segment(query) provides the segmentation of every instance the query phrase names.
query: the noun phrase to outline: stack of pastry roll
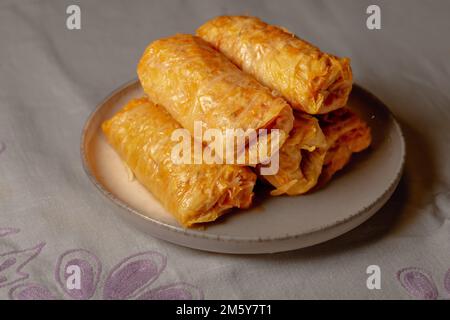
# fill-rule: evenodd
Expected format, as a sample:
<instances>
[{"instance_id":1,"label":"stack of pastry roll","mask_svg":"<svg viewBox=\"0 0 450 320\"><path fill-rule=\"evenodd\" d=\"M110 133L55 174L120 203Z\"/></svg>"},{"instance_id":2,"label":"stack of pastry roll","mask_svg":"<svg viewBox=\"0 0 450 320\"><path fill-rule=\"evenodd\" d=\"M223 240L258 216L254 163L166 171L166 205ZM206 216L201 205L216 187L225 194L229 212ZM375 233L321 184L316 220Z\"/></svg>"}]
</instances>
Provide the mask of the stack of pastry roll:
<instances>
[{"instance_id":1,"label":"stack of pastry roll","mask_svg":"<svg viewBox=\"0 0 450 320\"><path fill-rule=\"evenodd\" d=\"M188 227L195 224L213 221L232 207L246 208L251 204L256 177L255 173L245 163L241 166L229 164L198 164L193 157L189 164L174 164L170 154L177 143L171 140L172 131L181 128L190 130L193 145L196 137L194 124L197 120L208 129L217 129L224 130L232 128L246 129L268 129L266 144L270 144L270 129L278 129L280 133L278 145L281 146L289 136L294 120L292 109L284 99L273 94L272 90L262 85L253 77L243 72L223 55L199 37L179 34L174 36L156 41L149 45L139 62L137 70L140 81L147 97L131 102L112 118L103 124L103 130L108 140L137 178L165 207L183 225ZM258 163L265 163L268 159L262 158ZM251 141L246 147L251 148ZM256 146L260 140L256 138ZM209 147L202 143L203 148Z\"/></svg>"},{"instance_id":2,"label":"stack of pastry roll","mask_svg":"<svg viewBox=\"0 0 450 320\"><path fill-rule=\"evenodd\" d=\"M273 186L272 195L298 195L308 192L321 181L328 181L334 173L345 165L353 152L361 151L370 144L370 128L345 106L352 86L352 75L348 59L342 59L325 53L281 28L269 25L256 18L236 16L215 18L199 28L196 36L181 34L154 41L146 49L137 67L138 76L146 96L130 102L110 120L105 121L102 127L107 139L136 177L165 207L184 226L213 221L233 207L247 209L251 204L257 175ZM182 127L192 134L192 143L200 141L202 148L208 148L209 140L203 140L205 136L196 137L195 122L200 122L203 129L239 129L268 130L268 138L265 143L271 143L271 129L278 129L278 145L255 163L246 162L239 164L198 164L193 159L192 164L174 164L171 158L171 150L177 142L171 140L171 132ZM275 154L279 156L279 171L270 175L261 175L261 170ZM244 151L257 150L262 147L260 139L246 142Z\"/></svg>"}]
</instances>

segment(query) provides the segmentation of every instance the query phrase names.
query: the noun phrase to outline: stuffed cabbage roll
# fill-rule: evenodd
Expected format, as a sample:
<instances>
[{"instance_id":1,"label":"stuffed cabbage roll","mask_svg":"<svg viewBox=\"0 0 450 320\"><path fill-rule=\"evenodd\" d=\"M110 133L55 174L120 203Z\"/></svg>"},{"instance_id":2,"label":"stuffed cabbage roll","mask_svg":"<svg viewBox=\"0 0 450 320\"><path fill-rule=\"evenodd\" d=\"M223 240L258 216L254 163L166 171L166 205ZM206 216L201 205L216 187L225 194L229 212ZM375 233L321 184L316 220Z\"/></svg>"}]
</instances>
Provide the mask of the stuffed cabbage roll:
<instances>
[{"instance_id":1,"label":"stuffed cabbage roll","mask_svg":"<svg viewBox=\"0 0 450 320\"><path fill-rule=\"evenodd\" d=\"M348 58L340 58L323 52L318 48L296 36L283 28L267 24L258 18L246 16L221 16L208 21L197 30L197 35L204 39L224 54L244 71L254 76L263 84L279 92L295 108L310 114L323 114L344 106L347 100L352 87L352 74Z\"/></svg>"},{"instance_id":2,"label":"stuffed cabbage roll","mask_svg":"<svg viewBox=\"0 0 450 320\"><path fill-rule=\"evenodd\" d=\"M260 84L255 78L243 72L223 55L199 37L188 35L179 34L168 38L158 40L149 45L145 51L138 65L137 71L142 87L152 101L164 106L174 119L195 135L195 123L200 121L204 129L218 129L224 132L228 129L241 129L245 131L249 129L269 129L266 140L271 141L270 129L279 129L279 147L283 144L293 126L293 120L292 109L286 101L273 93L270 89ZM248 139L247 146L254 143L252 150L258 150L260 139ZM261 157L257 163L262 163L270 158L271 152L267 152L267 157ZM203 135L200 139L205 140Z\"/></svg>"},{"instance_id":3,"label":"stuffed cabbage roll","mask_svg":"<svg viewBox=\"0 0 450 320\"><path fill-rule=\"evenodd\" d=\"M170 139L173 131L182 127L160 106L155 104L146 98L131 100L126 106L113 117L103 123L102 128L107 140L134 174L138 181L144 185L182 225L188 227L194 224L213 221L232 207L247 208L251 205L256 175L245 166L205 164L175 164L170 154L176 143Z\"/></svg>"}]
</instances>

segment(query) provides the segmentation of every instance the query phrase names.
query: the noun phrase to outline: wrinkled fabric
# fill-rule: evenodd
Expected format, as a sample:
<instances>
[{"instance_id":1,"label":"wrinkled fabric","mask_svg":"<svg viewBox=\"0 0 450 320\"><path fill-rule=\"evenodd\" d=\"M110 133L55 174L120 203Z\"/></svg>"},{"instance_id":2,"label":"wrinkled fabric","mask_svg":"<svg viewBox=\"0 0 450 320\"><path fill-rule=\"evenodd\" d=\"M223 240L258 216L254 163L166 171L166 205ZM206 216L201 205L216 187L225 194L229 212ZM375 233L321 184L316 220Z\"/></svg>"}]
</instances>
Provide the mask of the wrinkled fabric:
<instances>
[{"instance_id":1,"label":"wrinkled fabric","mask_svg":"<svg viewBox=\"0 0 450 320\"><path fill-rule=\"evenodd\" d=\"M450 107L450 41L443 41L450 26L448 15L450 4L445 1L336 1L205 1L77 1L81 8L81 30L67 30L66 25L66 8L72 1L22 1L2 0L0 7L0 299L26 299L49 298L79 299L234 298L302 298L423 299L446 298L450 293L450 192ZM100 194L83 173L79 152L81 130L86 119L100 101L114 89L136 76L136 65L146 46L153 40L177 33L192 33L207 20L217 15L246 13L260 17L267 22L283 26L327 52L351 58L354 80L378 96L392 111L402 125L407 144L405 173L394 195L374 217L356 229L334 240L307 249L273 255L237 256L208 253L180 247L151 237L122 219L121 210ZM64 267L74 261L85 271L81 290L66 293ZM381 7L381 30L366 29L367 7L375 2ZM368 265L379 265L381 272L381 290L369 290L366 286Z\"/></svg>"}]
</instances>

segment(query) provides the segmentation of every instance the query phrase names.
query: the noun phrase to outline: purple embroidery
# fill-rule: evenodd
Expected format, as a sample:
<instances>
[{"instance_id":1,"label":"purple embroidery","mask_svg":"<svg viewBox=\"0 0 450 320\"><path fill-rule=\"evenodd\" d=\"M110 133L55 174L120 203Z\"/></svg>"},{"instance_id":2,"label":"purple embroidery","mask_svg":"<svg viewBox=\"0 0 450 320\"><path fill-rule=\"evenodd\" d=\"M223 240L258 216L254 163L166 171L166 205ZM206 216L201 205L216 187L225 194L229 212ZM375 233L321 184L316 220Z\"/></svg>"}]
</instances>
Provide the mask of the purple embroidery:
<instances>
[{"instance_id":1,"label":"purple embroidery","mask_svg":"<svg viewBox=\"0 0 450 320\"><path fill-rule=\"evenodd\" d=\"M70 297L74 299L90 299L95 293L99 281L102 268L100 260L92 253L86 250L80 249L68 251L61 255L58 260L55 272L55 277L62 290ZM67 272L69 266L74 266L74 265L79 267L81 272L80 289L68 289L66 284L67 280L70 275Z\"/></svg>"},{"instance_id":2,"label":"purple embroidery","mask_svg":"<svg viewBox=\"0 0 450 320\"><path fill-rule=\"evenodd\" d=\"M401 284L409 294L417 298L421 299L425 299L432 300L437 299L438 295L438 291L433 281L431 276L424 270L417 268L406 268L397 272L397 277Z\"/></svg>"},{"instance_id":3,"label":"purple embroidery","mask_svg":"<svg viewBox=\"0 0 450 320\"><path fill-rule=\"evenodd\" d=\"M40 253L42 249L45 245L45 243L41 243L37 245L37 246L23 250L17 251L8 252L0 255L0 288L13 284L17 282L25 279L29 277L29 273L22 272L22 269L33 259Z\"/></svg>"},{"instance_id":4,"label":"purple embroidery","mask_svg":"<svg viewBox=\"0 0 450 320\"><path fill-rule=\"evenodd\" d=\"M169 285L160 287L149 291L141 295L136 299L141 300L192 300L203 299L203 295L202 291L198 288L192 285L185 283L177 283Z\"/></svg>"},{"instance_id":5,"label":"purple embroidery","mask_svg":"<svg viewBox=\"0 0 450 320\"><path fill-rule=\"evenodd\" d=\"M1 272L6 269L8 268L16 263L16 259L12 257L4 261L0 265L0 272Z\"/></svg>"},{"instance_id":6,"label":"purple embroidery","mask_svg":"<svg viewBox=\"0 0 450 320\"><path fill-rule=\"evenodd\" d=\"M157 299L204 299L202 290L190 284L181 282L169 284L145 291L161 274L165 268L167 260L165 256L157 252L149 251L127 257L113 268L107 276L103 286L103 299L132 299L136 298L140 300ZM73 299L90 299L95 295L100 279L102 268L100 260L91 252L81 249L75 249L63 253L58 259L55 272L56 281L66 296ZM12 288L9 293L10 298L22 300L31 299L35 300L44 299L55 299L59 297L43 285L32 283L30 284L22 284ZM67 268L76 265L81 269L80 289L68 289L66 283L69 276ZM13 260L4 259L1 265L5 270L16 264Z\"/></svg>"},{"instance_id":7,"label":"purple embroidery","mask_svg":"<svg viewBox=\"0 0 450 320\"><path fill-rule=\"evenodd\" d=\"M106 280L103 295L104 299L125 299L134 295L139 289L149 285L157 279L166 265L166 258L159 253L150 251L131 256L125 259L112 269Z\"/></svg>"},{"instance_id":8,"label":"purple embroidery","mask_svg":"<svg viewBox=\"0 0 450 320\"><path fill-rule=\"evenodd\" d=\"M20 232L20 229L14 228L0 228L0 237L3 237ZM0 152L1 154L1 150Z\"/></svg>"},{"instance_id":9,"label":"purple embroidery","mask_svg":"<svg viewBox=\"0 0 450 320\"><path fill-rule=\"evenodd\" d=\"M448 295L450 295L450 270L449 268L444 277L444 287Z\"/></svg>"},{"instance_id":10,"label":"purple embroidery","mask_svg":"<svg viewBox=\"0 0 450 320\"><path fill-rule=\"evenodd\" d=\"M10 299L15 300L52 300L56 299L49 289L39 284L22 284L12 288L9 292Z\"/></svg>"},{"instance_id":11,"label":"purple embroidery","mask_svg":"<svg viewBox=\"0 0 450 320\"><path fill-rule=\"evenodd\" d=\"M141 300L156 299L204 299L202 290L190 284L181 282L169 284L145 291L161 274L166 267L167 259L164 255L153 251L147 251L127 257L115 266L107 276L103 286L103 299L132 299L136 298ZM74 299L89 299L93 297L97 290L102 270L101 261L90 251L82 249L74 249L64 253L58 258L55 271L55 278L63 293L68 297ZM29 278L29 274L21 270L39 254L47 243L43 242L34 247L22 250L18 250L0 254L0 288L8 286ZM9 292L10 299L23 300L42 300L57 299L58 297L45 286L37 283L22 283L11 288ZM78 266L80 273L80 289L68 289L67 283L71 275L68 267ZM0 228L0 236L1 238L21 231L15 228Z\"/></svg>"}]
</instances>

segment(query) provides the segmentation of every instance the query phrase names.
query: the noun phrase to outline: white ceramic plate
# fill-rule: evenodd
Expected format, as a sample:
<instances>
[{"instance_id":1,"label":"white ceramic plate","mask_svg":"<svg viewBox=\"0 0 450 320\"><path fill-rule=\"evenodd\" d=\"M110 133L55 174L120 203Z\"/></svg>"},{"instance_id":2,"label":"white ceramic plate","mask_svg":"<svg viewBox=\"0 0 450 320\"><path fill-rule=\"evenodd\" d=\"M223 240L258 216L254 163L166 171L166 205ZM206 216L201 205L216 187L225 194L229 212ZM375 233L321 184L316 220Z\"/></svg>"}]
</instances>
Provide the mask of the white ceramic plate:
<instances>
[{"instance_id":1,"label":"white ceramic plate","mask_svg":"<svg viewBox=\"0 0 450 320\"><path fill-rule=\"evenodd\" d=\"M139 227L143 228L152 236L188 247L209 251L242 254L247 253L270 253L291 250L309 246L334 238L356 227L373 215L391 196L401 177L405 155L405 144L400 127L388 110L379 100L355 84L348 105L372 127L373 141L371 148L354 156L351 162L342 172L338 173L326 187L313 193L295 197L266 197L257 200L256 206L251 209L228 214L215 223L209 225L203 229L183 229L149 192L136 181L129 181L126 169L118 156L106 142L100 128L101 122L110 117L132 98L142 96L143 92L139 82L135 80L124 85L115 91L101 103L88 119L82 134L81 151L84 169L91 180L102 193L125 210L125 216L129 218Z\"/></svg>"}]
</instances>

